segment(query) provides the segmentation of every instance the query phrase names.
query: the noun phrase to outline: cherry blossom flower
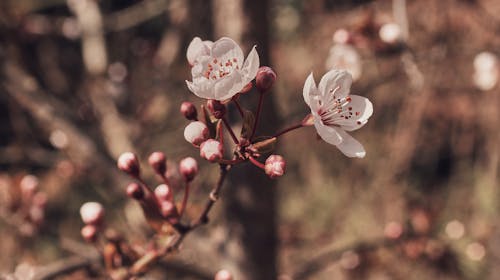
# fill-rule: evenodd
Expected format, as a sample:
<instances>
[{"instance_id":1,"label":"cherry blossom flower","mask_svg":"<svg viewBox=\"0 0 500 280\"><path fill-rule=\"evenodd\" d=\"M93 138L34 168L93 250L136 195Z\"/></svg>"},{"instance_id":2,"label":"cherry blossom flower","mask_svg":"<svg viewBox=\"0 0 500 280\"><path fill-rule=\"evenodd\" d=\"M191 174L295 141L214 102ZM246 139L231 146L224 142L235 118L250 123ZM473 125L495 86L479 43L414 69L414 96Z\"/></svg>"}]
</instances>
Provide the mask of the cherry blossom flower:
<instances>
[{"instance_id":1,"label":"cherry blossom flower","mask_svg":"<svg viewBox=\"0 0 500 280\"><path fill-rule=\"evenodd\" d=\"M330 48L329 55L325 63L326 68L327 70L336 69L344 69L350 72L354 81L358 80L361 76L362 72L362 64L361 57L356 49L352 46L347 44L337 43Z\"/></svg>"},{"instance_id":2,"label":"cherry blossom flower","mask_svg":"<svg viewBox=\"0 0 500 280\"><path fill-rule=\"evenodd\" d=\"M315 127L318 133L323 140L335 146L348 157L364 157L366 153L362 145L345 131L354 131L366 124L373 111L372 103L367 98L356 95L349 95L352 77L347 71L341 70L331 70L324 75L317 88L312 72L305 81L303 92L303 96L306 103L311 109Z\"/></svg>"},{"instance_id":3,"label":"cherry blossom flower","mask_svg":"<svg viewBox=\"0 0 500 280\"><path fill-rule=\"evenodd\" d=\"M213 42L208 40L202 41L200 37L195 37L190 43L187 50L186 56L188 61L191 66L193 66L198 57L210 55L210 50L213 44Z\"/></svg>"},{"instance_id":4,"label":"cherry blossom flower","mask_svg":"<svg viewBox=\"0 0 500 280\"><path fill-rule=\"evenodd\" d=\"M254 45L245 62L241 48L230 38L224 37L213 43L210 47L205 43L193 43L188 50L188 59L194 59L192 70L192 81L186 81L188 88L196 95L202 98L222 101L230 98L242 91L245 86L255 78L259 67L259 57Z\"/></svg>"}]
</instances>

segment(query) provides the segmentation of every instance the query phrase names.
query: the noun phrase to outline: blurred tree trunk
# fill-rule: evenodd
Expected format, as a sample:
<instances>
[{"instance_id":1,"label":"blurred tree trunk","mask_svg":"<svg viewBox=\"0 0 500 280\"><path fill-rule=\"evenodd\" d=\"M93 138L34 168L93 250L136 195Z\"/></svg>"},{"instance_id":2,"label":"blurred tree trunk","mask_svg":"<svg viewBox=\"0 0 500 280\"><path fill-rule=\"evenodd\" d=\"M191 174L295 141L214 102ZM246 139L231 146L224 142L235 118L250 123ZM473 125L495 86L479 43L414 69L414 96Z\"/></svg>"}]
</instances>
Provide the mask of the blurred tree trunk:
<instances>
[{"instance_id":1,"label":"blurred tree trunk","mask_svg":"<svg viewBox=\"0 0 500 280\"><path fill-rule=\"evenodd\" d=\"M247 165L242 167L237 167L231 170L225 194L225 213L227 221L227 237L222 250L226 261L225 267L233 272L236 279L255 279L264 280L277 278L277 255L275 182L270 180L262 171L252 166ZM260 57L261 65L270 65L270 14L269 1L263 0L241 0L235 1L215 0L214 10L216 18L214 20L217 38L223 35L230 36L237 41L246 43L247 51L255 44ZM273 101L273 94L268 94L265 99L257 134L269 134L279 126L279 122ZM254 110L258 102L258 92L253 92L241 100L245 107Z\"/></svg>"}]
</instances>

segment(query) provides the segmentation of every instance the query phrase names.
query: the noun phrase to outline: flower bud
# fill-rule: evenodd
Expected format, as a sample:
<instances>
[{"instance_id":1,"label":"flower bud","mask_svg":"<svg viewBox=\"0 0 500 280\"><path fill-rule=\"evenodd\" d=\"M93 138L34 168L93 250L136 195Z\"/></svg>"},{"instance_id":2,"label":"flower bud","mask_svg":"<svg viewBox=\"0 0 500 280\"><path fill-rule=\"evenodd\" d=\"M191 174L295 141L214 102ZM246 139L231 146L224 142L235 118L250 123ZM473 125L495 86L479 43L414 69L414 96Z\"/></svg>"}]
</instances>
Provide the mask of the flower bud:
<instances>
[{"instance_id":1,"label":"flower bud","mask_svg":"<svg viewBox=\"0 0 500 280\"><path fill-rule=\"evenodd\" d=\"M41 208L43 208L46 206L47 202L47 194L43 192L37 192L33 197L32 201L33 205L35 205Z\"/></svg>"},{"instance_id":2,"label":"flower bud","mask_svg":"<svg viewBox=\"0 0 500 280\"><path fill-rule=\"evenodd\" d=\"M233 280L233 277L231 273L227 270L223 269L223 270L218 271L215 276L214 280Z\"/></svg>"},{"instance_id":3,"label":"flower bud","mask_svg":"<svg viewBox=\"0 0 500 280\"><path fill-rule=\"evenodd\" d=\"M89 224L96 225L101 223L103 219L104 215L104 209L102 205L100 203L96 202L87 202L82 205L80 209L80 213L82 220L85 224Z\"/></svg>"},{"instance_id":4,"label":"flower bud","mask_svg":"<svg viewBox=\"0 0 500 280\"><path fill-rule=\"evenodd\" d=\"M90 243L92 243L96 241L97 237L97 228L93 225L85 225L81 230L81 234L84 240Z\"/></svg>"},{"instance_id":5,"label":"flower bud","mask_svg":"<svg viewBox=\"0 0 500 280\"><path fill-rule=\"evenodd\" d=\"M149 156L148 161L150 165L155 171L157 174L163 176L165 173L167 168L166 161L166 156L161 152L154 152Z\"/></svg>"},{"instance_id":6,"label":"flower bud","mask_svg":"<svg viewBox=\"0 0 500 280\"><path fill-rule=\"evenodd\" d=\"M173 201L173 195L172 191L169 187L169 186L165 184L160 184L162 185L158 185L154 191L154 193L156 197L159 201Z\"/></svg>"},{"instance_id":7,"label":"flower bud","mask_svg":"<svg viewBox=\"0 0 500 280\"><path fill-rule=\"evenodd\" d=\"M180 111L185 118L192 121L197 121L197 110L195 106L190 102L186 102L188 101L181 103Z\"/></svg>"},{"instance_id":8,"label":"flower bud","mask_svg":"<svg viewBox=\"0 0 500 280\"><path fill-rule=\"evenodd\" d=\"M128 197L138 200L142 200L144 197L144 191L140 185L136 183L131 183L127 186L126 191Z\"/></svg>"},{"instance_id":9,"label":"flower bud","mask_svg":"<svg viewBox=\"0 0 500 280\"><path fill-rule=\"evenodd\" d=\"M336 30L333 35L333 39L334 43L341 44L345 44L349 43L352 39L352 37L350 33L345 29L341 28L337 30Z\"/></svg>"},{"instance_id":10,"label":"flower bud","mask_svg":"<svg viewBox=\"0 0 500 280\"><path fill-rule=\"evenodd\" d=\"M133 177L138 177L140 172L140 167L139 162L137 157L134 153L130 152L126 152L122 154L121 154L119 158L118 157L117 165L119 169Z\"/></svg>"},{"instance_id":11,"label":"flower bud","mask_svg":"<svg viewBox=\"0 0 500 280\"><path fill-rule=\"evenodd\" d=\"M185 181L189 182L192 181L197 174L198 172L198 167L197 163L195 159L191 157L187 157L182 160L179 164L179 170L182 175L183 176Z\"/></svg>"},{"instance_id":12,"label":"flower bud","mask_svg":"<svg viewBox=\"0 0 500 280\"><path fill-rule=\"evenodd\" d=\"M39 182L37 177L33 175L25 175L20 182L20 186L23 197L27 198L31 198L37 190L38 188Z\"/></svg>"},{"instance_id":13,"label":"flower bud","mask_svg":"<svg viewBox=\"0 0 500 280\"><path fill-rule=\"evenodd\" d=\"M194 121L196 122L192 122L185 127L184 134L184 138L190 143L191 143L196 146L200 145L203 142L209 138L209 130L208 128L203 122L199 121Z\"/></svg>"},{"instance_id":14,"label":"flower bud","mask_svg":"<svg viewBox=\"0 0 500 280\"><path fill-rule=\"evenodd\" d=\"M402 31L399 25L395 23L387 23L383 25L382 26L379 31L379 36L382 41L388 44L393 45L401 42L402 40Z\"/></svg>"},{"instance_id":15,"label":"flower bud","mask_svg":"<svg viewBox=\"0 0 500 280\"><path fill-rule=\"evenodd\" d=\"M226 112L226 108L225 105L220 102L221 101L211 99L207 101L207 107L210 112L216 119L220 119L223 118Z\"/></svg>"},{"instance_id":16,"label":"flower bud","mask_svg":"<svg viewBox=\"0 0 500 280\"><path fill-rule=\"evenodd\" d=\"M265 163L265 172L270 178L274 178L282 176L285 173L286 169L286 163L283 157L279 155L272 155L267 158L267 159Z\"/></svg>"},{"instance_id":17,"label":"flower bud","mask_svg":"<svg viewBox=\"0 0 500 280\"><path fill-rule=\"evenodd\" d=\"M214 162L220 160L223 156L223 147L221 143L220 142L213 139L208 139L200 145L200 156L211 162Z\"/></svg>"},{"instance_id":18,"label":"flower bud","mask_svg":"<svg viewBox=\"0 0 500 280\"><path fill-rule=\"evenodd\" d=\"M265 66L263 66L259 68L259 69L256 76L256 86L259 91L264 92L265 92L271 88L274 83L276 79L276 74L272 69L272 68Z\"/></svg>"}]
</instances>

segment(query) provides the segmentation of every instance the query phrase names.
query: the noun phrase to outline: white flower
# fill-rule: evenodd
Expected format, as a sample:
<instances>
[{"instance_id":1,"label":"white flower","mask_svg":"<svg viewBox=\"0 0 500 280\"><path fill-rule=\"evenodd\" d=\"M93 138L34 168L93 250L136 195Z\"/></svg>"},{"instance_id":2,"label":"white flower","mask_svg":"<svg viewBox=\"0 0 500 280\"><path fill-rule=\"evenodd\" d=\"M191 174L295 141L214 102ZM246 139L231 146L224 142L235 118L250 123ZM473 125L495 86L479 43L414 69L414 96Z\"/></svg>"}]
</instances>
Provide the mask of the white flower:
<instances>
[{"instance_id":1,"label":"white flower","mask_svg":"<svg viewBox=\"0 0 500 280\"><path fill-rule=\"evenodd\" d=\"M352 81L352 77L347 71L341 70L331 70L324 75L317 88L312 72L305 81L303 92L304 99L306 103L311 109L312 115L314 119L314 125L318 133L323 140L335 146L348 157L364 157L366 153L362 145L345 131L354 131L366 124L373 111L373 107L371 102L367 98L356 95L349 95L350 88Z\"/></svg>"},{"instance_id":2,"label":"white flower","mask_svg":"<svg viewBox=\"0 0 500 280\"><path fill-rule=\"evenodd\" d=\"M188 49L188 59L194 59L192 71L192 82L186 81L188 88L196 95L202 98L222 101L232 97L242 90L245 86L255 78L259 67L259 58L254 45L245 62L241 48L230 38L224 37L213 43L209 48L209 44L199 41L195 38Z\"/></svg>"},{"instance_id":3,"label":"white flower","mask_svg":"<svg viewBox=\"0 0 500 280\"><path fill-rule=\"evenodd\" d=\"M496 55L492 53L488 52L481 52L475 56L473 64L474 68L473 80L475 85L481 90L485 91L490 90L494 88L498 82L500 74L500 71L498 65L498 59Z\"/></svg>"}]
</instances>

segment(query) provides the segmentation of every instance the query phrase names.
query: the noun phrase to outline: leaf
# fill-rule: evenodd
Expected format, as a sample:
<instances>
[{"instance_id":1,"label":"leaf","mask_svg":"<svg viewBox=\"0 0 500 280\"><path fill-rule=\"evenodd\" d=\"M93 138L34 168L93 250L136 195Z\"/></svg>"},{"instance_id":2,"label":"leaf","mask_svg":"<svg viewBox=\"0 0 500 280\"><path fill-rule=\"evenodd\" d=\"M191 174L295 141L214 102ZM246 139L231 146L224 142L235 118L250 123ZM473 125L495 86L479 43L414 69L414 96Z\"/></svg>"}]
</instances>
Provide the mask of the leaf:
<instances>
[{"instance_id":1,"label":"leaf","mask_svg":"<svg viewBox=\"0 0 500 280\"><path fill-rule=\"evenodd\" d=\"M250 138L252 133L253 127L255 120L254 114L251 111L245 110L243 112L243 122L241 132L240 134L241 138L248 139Z\"/></svg>"},{"instance_id":2,"label":"leaf","mask_svg":"<svg viewBox=\"0 0 500 280\"><path fill-rule=\"evenodd\" d=\"M218 120L213 117L209 112L207 108L203 105L201 105L201 109L204 121L209 130L210 138L215 138L216 136L217 126L217 122Z\"/></svg>"},{"instance_id":3,"label":"leaf","mask_svg":"<svg viewBox=\"0 0 500 280\"><path fill-rule=\"evenodd\" d=\"M266 136L262 137L259 138L263 139L253 144L252 143L252 148L256 150L259 153L263 154L272 152L275 148L277 142L277 138L275 137Z\"/></svg>"}]
</instances>

